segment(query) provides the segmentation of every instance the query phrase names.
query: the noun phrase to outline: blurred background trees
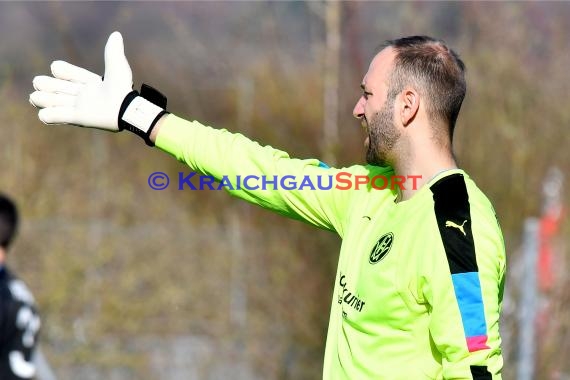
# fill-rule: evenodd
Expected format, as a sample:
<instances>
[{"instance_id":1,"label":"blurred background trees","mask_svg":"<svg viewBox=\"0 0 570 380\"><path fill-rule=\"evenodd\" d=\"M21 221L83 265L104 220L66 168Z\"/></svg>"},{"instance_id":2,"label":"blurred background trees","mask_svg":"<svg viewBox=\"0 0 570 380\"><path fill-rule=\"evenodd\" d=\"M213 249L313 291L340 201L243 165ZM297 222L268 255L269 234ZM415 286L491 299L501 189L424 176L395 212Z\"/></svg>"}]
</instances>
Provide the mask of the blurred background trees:
<instances>
[{"instance_id":1,"label":"blurred background trees","mask_svg":"<svg viewBox=\"0 0 570 380\"><path fill-rule=\"evenodd\" d=\"M555 165L567 174L570 168L568 95L570 58L570 3L530 3L348 2L337 4L338 20L325 3L286 2L66 3L13 3L0 3L0 129L2 137L0 190L14 197L20 206L24 222L10 262L34 291L43 315L42 341L45 353L59 378L158 379L319 379L333 282L340 240L334 235L279 217L215 191L150 190L146 180L153 171L164 171L173 178L189 169L157 150L150 149L132 135L42 125L27 100L34 74L48 73L51 60L64 59L102 74L104 43L112 30L122 31L137 88L143 80L168 95L170 112L244 134L260 142L280 148L297 157L326 157L340 167L363 161L363 135L350 112L360 93L359 85L376 46L386 39L413 34L429 34L445 40L460 53L468 68L468 92L456 131L456 153L461 164L493 201L505 234L510 268L519 263L524 218L541 213L541 188L546 170ZM556 293L541 336L537 336L536 379L570 379L569 324L568 223L556 234ZM508 281L505 320L505 379L516 379L517 312L520 308L519 277ZM338 88L336 99L324 100L325 89ZM330 145L322 141L330 134L322 126L335 124ZM336 29L340 39L337 53L331 35ZM325 73L339 73L327 82ZM326 113L331 104L336 115ZM568 189L562 197L568 205Z\"/></svg>"}]
</instances>

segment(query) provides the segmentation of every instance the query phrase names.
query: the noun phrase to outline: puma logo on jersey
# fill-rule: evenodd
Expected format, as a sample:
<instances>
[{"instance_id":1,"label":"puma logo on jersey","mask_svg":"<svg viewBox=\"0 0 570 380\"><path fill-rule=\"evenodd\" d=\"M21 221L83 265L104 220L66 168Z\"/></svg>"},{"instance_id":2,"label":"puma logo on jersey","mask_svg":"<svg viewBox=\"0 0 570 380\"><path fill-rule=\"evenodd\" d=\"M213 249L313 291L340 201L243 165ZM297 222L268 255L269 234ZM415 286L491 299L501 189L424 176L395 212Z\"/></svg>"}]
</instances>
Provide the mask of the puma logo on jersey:
<instances>
[{"instance_id":1,"label":"puma logo on jersey","mask_svg":"<svg viewBox=\"0 0 570 380\"><path fill-rule=\"evenodd\" d=\"M469 220L465 220L461 225L456 224L455 222L447 220L445 224L446 227L450 227L455 228L459 230L466 236L466 235L463 225L464 227L465 223Z\"/></svg>"}]
</instances>

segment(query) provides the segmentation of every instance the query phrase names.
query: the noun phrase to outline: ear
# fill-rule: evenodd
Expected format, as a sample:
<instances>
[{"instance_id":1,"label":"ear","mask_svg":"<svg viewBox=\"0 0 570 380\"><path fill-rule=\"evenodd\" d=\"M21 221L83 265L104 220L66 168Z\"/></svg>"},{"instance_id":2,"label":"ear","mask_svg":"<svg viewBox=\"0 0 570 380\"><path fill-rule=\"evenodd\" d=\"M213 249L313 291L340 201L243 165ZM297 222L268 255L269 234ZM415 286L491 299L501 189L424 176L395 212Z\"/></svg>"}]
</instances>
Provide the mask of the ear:
<instances>
[{"instance_id":1,"label":"ear","mask_svg":"<svg viewBox=\"0 0 570 380\"><path fill-rule=\"evenodd\" d=\"M415 89L411 87L407 87L402 91L401 95L401 102L400 114L401 122L403 126L407 126L413 121L417 114L419 109L420 102L420 98L419 94Z\"/></svg>"}]
</instances>

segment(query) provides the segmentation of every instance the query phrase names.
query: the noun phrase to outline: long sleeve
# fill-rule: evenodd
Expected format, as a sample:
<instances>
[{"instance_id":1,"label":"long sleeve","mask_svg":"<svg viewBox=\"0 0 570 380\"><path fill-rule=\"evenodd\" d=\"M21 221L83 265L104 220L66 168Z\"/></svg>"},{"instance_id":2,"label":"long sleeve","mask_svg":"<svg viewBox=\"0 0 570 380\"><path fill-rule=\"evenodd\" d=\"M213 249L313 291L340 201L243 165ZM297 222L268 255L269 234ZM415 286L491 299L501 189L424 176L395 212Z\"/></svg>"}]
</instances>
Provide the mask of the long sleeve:
<instances>
[{"instance_id":1,"label":"long sleeve","mask_svg":"<svg viewBox=\"0 0 570 380\"><path fill-rule=\"evenodd\" d=\"M161 127L156 140L156 146L189 166L192 170L214 177L221 187L233 195L292 218L302 220L318 227L334 231L343 236L346 215L350 200L351 191L337 189L334 181L337 174L343 172L367 174L367 168L358 165L347 169L329 168L317 159L293 159L286 153L268 146L263 146L239 134L207 127L195 121L190 122L170 114Z\"/></svg>"}]
</instances>

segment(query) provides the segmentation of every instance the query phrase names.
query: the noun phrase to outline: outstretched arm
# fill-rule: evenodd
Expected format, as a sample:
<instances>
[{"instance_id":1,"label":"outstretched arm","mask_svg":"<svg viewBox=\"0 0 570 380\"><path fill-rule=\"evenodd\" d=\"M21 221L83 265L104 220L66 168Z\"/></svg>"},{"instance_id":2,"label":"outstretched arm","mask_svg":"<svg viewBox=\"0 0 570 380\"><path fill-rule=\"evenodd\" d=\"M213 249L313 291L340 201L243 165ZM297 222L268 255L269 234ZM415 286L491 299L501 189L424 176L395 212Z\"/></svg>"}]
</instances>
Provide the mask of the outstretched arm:
<instances>
[{"instance_id":1,"label":"outstretched arm","mask_svg":"<svg viewBox=\"0 0 570 380\"><path fill-rule=\"evenodd\" d=\"M284 152L268 146L262 146L241 135L211 128L194 121L190 122L170 114L166 110L166 99L159 93L144 85L140 94L132 89L132 72L125 56L122 36L115 31L109 38L105 48L105 75L101 77L89 71L62 61L56 61L51 66L53 77L39 76L33 79L35 92L30 95L30 102L39 109L39 119L46 124L68 124L116 132L125 129L142 137L148 145L154 145L188 165L191 169L211 176L218 181L223 180L226 185L224 189L234 195L287 216L305 221L322 228L336 231L342 236L345 215L351 191L338 190L334 186L326 190L318 188L319 181L325 187L331 183L339 170L326 168L316 159L300 160L291 158ZM252 176L259 179L251 187L238 182L246 176ZM344 170L366 175L368 169L358 166ZM272 182L277 175L277 185L260 186L263 177ZM306 186L301 186L301 181L306 181Z\"/></svg>"}]
</instances>

